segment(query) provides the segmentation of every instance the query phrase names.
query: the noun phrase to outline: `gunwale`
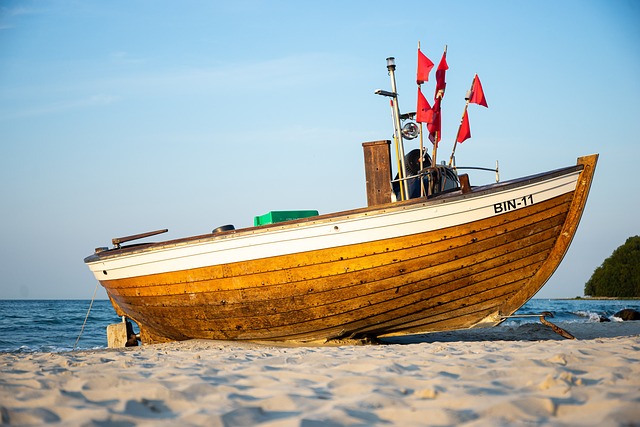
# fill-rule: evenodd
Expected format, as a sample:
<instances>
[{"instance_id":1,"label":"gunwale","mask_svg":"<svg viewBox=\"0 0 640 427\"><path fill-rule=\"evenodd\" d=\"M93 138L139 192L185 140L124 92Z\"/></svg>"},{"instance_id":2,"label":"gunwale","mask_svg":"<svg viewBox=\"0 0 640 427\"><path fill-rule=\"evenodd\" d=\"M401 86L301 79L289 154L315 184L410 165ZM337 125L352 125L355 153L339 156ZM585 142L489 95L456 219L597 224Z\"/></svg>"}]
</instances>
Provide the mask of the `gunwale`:
<instances>
[{"instance_id":1,"label":"gunwale","mask_svg":"<svg viewBox=\"0 0 640 427\"><path fill-rule=\"evenodd\" d=\"M280 262L270 261L268 270L245 272L243 267L229 266L230 274L229 280L217 292L225 291L229 293L254 289L258 286L249 281L249 276L261 276L281 270L285 265L289 271L287 280L276 282L264 283L259 287L260 291L286 284L289 288L283 298L287 298L294 295L290 290L295 290L295 284L299 282L320 281L333 276L348 265L351 272L362 271L353 261L360 258L385 257L392 253L397 253L396 257L406 262L422 257L421 248L416 245L396 243L398 246L394 248L394 243L388 241L370 242L375 247L370 249L368 254L350 257L343 257L339 260L328 260L324 257L322 262L314 264L294 264L286 259ZM147 290L157 287L162 289L161 297L172 295L178 298L184 295L184 285L171 280L161 281L164 274L143 277L137 281L135 286L128 285L126 279L121 279L103 282L120 295L134 296L133 292L127 292L127 288L132 289L143 288ZM432 256L436 256L443 253L451 253L467 244L465 235L452 236L449 232L450 238L430 241L430 245L437 248L422 249L422 251ZM540 217L544 215L553 217L557 215L558 204L553 203L543 212L533 214L523 209L512 211L510 223L521 224L514 231L523 229L531 220L531 216ZM502 233L496 234L494 228L478 226L473 234L481 245L484 241L504 239ZM327 267L334 266L332 271L323 270L323 274L316 277L303 276L295 271L311 266L316 266L324 263ZM197 272L192 273L190 284L225 278L222 274L215 276L207 271L199 278ZM436 260L439 264L461 259L452 255ZM370 263L366 269L374 270L379 263ZM484 243L488 250L496 246L492 243ZM326 285L329 290L336 290L336 284ZM136 292L136 296L154 297L152 293L144 295ZM231 283L232 278L241 278L240 283ZM264 282L263 278L259 277L252 281L258 283ZM320 286L314 286L315 292L322 292ZM232 304L232 298L225 298L226 304ZM172 293L169 288L174 286L178 289ZM392 239L399 243L407 239ZM349 286L358 286L353 283ZM307 293L301 291L301 295Z\"/></svg>"}]
</instances>

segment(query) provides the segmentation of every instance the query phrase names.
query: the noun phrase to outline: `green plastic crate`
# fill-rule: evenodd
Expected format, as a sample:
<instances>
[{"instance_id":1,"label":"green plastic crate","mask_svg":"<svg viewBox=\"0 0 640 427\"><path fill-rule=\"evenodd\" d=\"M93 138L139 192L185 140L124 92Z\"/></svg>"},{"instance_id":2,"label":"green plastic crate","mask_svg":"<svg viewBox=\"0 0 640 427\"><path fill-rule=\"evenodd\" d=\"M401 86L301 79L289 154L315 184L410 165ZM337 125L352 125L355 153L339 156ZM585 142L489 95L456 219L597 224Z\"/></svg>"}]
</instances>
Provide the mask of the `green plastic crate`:
<instances>
[{"instance_id":1,"label":"green plastic crate","mask_svg":"<svg viewBox=\"0 0 640 427\"><path fill-rule=\"evenodd\" d=\"M319 214L317 210L298 210L294 211L271 211L266 214L254 217L254 226L257 226L293 220L315 216Z\"/></svg>"}]
</instances>

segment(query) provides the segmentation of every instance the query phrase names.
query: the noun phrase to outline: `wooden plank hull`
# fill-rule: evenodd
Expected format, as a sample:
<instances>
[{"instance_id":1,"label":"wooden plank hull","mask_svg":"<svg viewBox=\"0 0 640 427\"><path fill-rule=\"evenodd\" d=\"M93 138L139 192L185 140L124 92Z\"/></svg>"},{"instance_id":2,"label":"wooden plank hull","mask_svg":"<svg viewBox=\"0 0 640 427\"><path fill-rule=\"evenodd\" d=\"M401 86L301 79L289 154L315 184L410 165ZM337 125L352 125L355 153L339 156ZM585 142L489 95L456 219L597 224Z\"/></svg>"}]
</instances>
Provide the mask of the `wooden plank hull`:
<instances>
[{"instance_id":1,"label":"wooden plank hull","mask_svg":"<svg viewBox=\"0 0 640 427\"><path fill-rule=\"evenodd\" d=\"M275 225L102 252L84 259L106 290L117 312L139 323L143 342L191 339L275 340L318 341L346 338L375 337L496 325L526 302L544 285L561 261L576 230L587 197L597 159L597 155L580 158L577 166L500 184L476 188L469 194L454 193L431 200L416 200L322 216Z\"/></svg>"}]
</instances>

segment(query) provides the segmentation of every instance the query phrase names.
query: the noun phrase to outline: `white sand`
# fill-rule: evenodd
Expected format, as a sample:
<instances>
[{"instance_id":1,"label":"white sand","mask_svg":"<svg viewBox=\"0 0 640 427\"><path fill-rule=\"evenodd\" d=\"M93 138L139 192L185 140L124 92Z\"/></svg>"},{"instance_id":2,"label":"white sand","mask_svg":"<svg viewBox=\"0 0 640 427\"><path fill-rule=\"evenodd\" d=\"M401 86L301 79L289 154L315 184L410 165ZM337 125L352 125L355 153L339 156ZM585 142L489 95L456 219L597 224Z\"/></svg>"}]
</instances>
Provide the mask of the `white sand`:
<instances>
[{"instance_id":1,"label":"white sand","mask_svg":"<svg viewBox=\"0 0 640 427\"><path fill-rule=\"evenodd\" d=\"M513 425L602 426L640 425L640 322L561 325L580 339L566 341L540 325L467 331L389 340L398 343L377 346L293 347L207 341L191 341L134 348L60 353L0 354L0 413L3 424L22 425L50 424L101 426L157 425L259 426L509 426Z\"/></svg>"}]
</instances>

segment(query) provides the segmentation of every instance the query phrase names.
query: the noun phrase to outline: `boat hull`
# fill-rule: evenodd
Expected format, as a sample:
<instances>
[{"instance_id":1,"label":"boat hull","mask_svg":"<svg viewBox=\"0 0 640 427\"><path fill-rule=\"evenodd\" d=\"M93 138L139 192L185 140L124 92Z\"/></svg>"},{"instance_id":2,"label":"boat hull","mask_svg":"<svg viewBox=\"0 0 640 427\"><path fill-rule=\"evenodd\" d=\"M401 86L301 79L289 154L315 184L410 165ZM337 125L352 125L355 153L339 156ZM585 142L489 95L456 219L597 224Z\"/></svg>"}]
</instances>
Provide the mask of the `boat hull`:
<instances>
[{"instance_id":1,"label":"boat hull","mask_svg":"<svg viewBox=\"0 0 640 427\"><path fill-rule=\"evenodd\" d=\"M321 341L349 338L378 337L497 325L534 295L555 271L569 246L585 205L598 155L580 158L577 166L508 182L476 188L469 193L456 192L430 200L414 200L305 219L291 222L97 253L85 260L110 297L118 314L131 318L139 324L143 343L197 338L235 340Z\"/></svg>"}]
</instances>

